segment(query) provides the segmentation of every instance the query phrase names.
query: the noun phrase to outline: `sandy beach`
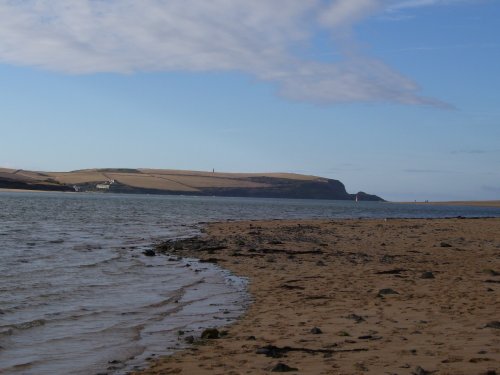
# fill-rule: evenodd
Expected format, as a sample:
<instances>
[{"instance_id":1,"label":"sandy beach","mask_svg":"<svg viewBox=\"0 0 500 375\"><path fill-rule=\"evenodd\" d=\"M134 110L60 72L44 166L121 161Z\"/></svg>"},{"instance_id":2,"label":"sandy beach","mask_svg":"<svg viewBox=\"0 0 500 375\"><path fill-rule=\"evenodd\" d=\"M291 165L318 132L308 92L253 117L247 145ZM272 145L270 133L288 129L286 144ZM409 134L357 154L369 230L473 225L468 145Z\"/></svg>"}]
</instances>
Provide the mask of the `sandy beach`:
<instances>
[{"instance_id":1,"label":"sandy beach","mask_svg":"<svg viewBox=\"0 0 500 375\"><path fill-rule=\"evenodd\" d=\"M281 371L304 374L495 374L500 370L500 219L335 220L244 222L217 223L208 225L202 238L164 244L162 250L179 256L192 256L214 263L250 280L249 290L254 300L246 314L216 339L195 339L194 346L172 356L156 359L140 374L260 374Z\"/></svg>"}]
</instances>

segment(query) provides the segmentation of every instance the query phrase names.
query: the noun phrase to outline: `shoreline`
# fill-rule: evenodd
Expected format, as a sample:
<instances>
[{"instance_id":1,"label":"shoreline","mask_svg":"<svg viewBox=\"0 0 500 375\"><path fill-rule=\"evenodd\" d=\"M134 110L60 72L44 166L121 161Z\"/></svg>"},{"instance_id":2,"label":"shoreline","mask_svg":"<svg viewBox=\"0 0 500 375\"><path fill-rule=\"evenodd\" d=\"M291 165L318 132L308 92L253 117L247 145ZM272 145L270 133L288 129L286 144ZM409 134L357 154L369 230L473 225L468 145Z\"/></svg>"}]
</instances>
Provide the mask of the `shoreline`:
<instances>
[{"instance_id":1,"label":"shoreline","mask_svg":"<svg viewBox=\"0 0 500 375\"><path fill-rule=\"evenodd\" d=\"M3 192L11 192L30 193L59 193L72 194L76 192L68 191L48 190L44 190L40 189L41 190L33 189L20 189L4 188L0 188L0 193Z\"/></svg>"},{"instance_id":2,"label":"shoreline","mask_svg":"<svg viewBox=\"0 0 500 375\"><path fill-rule=\"evenodd\" d=\"M481 374L500 370L500 329L497 315L500 308L500 218L462 219L444 219L412 219L286 220L226 222L207 224L201 237L168 243L157 249L176 256L197 258L204 262L215 263L239 277L247 277L250 281L248 291L254 301L240 319L228 327L226 336L213 340L196 340L194 346L169 356L152 361L149 368L133 374L241 374L270 373L275 369L297 368L296 374L411 374L423 370L443 374Z\"/></svg>"},{"instance_id":3,"label":"shoreline","mask_svg":"<svg viewBox=\"0 0 500 375\"><path fill-rule=\"evenodd\" d=\"M171 309L165 317L164 327L158 331L147 330L146 337L156 337L142 353L122 361L113 359L107 363L113 365L101 368L102 374L108 371L128 374L147 368L148 360L155 358L162 351L167 355L171 355L188 348L196 336L200 335L215 324L222 324L226 327L237 321L240 316L244 314L251 301L247 291L247 280L233 275L230 271L213 264L207 263L194 258L176 258L168 261L184 263L184 267L194 271L201 279L190 285L184 285L181 293L177 296L171 295L168 299L175 307Z\"/></svg>"},{"instance_id":4,"label":"shoreline","mask_svg":"<svg viewBox=\"0 0 500 375\"><path fill-rule=\"evenodd\" d=\"M15 318L16 307L0 312L6 319L0 322L0 337L9 338L14 344L5 345L0 351L0 373L57 374L61 373L82 374L122 374L145 368L149 358L153 358L159 353L174 353L188 346L185 338L198 335L205 329L221 323L230 324L246 311L249 299L246 280L233 276L230 272L216 265L190 258L151 256L154 243L142 238L142 243L130 243L125 247L124 241L115 247L107 247L105 251L111 253L107 258L77 265L66 264L67 268L97 269L99 264L121 264L119 274L126 275L131 271L139 274L138 278L126 277L114 282L112 289L107 289L105 302L100 304L101 298L78 294L65 301L66 305L76 306L83 300L88 305L77 308L69 314L59 307L58 303L44 298L45 304L56 308L44 314L23 310L25 318ZM53 345L48 337L53 337L65 323L65 347L58 350L57 355L44 355ZM39 335L37 347L33 349L26 336ZM107 334L104 338L94 331L95 327ZM32 301L40 300L40 294L32 294ZM91 314L95 326L85 320ZM86 333L77 328L87 324ZM93 350L89 343L99 347L99 351ZM69 256L58 249L58 256ZM127 296L125 302L120 296ZM93 249L102 248L99 244ZM89 280L102 280L97 277ZM99 289L107 287L99 285Z\"/></svg>"},{"instance_id":5,"label":"shoreline","mask_svg":"<svg viewBox=\"0 0 500 375\"><path fill-rule=\"evenodd\" d=\"M411 202L407 201L403 202L393 201L387 201L383 203L407 204L412 205L456 206L479 207L483 207L500 208L500 200L488 200L486 201L440 201L418 202ZM45 190L29 189L20 189L4 188L0 188L0 192L17 192L36 193L40 192L45 193L77 193L72 191ZM170 195L174 196L178 196L178 194L161 194L166 196ZM103 194L103 192L84 192L87 193L92 193ZM278 199L295 199L293 198L275 198ZM130 194L128 193L114 193L117 194ZM234 197L237 198L246 198L244 197ZM149 195L148 193L143 195ZM201 194L200 197L204 197Z\"/></svg>"},{"instance_id":6,"label":"shoreline","mask_svg":"<svg viewBox=\"0 0 500 375\"><path fill-rule=\"evenodd\" d=\"M439 201L435 202L431 201L427 202L392 202L395 203L402 204L425 205L451 206L459 206L482 207L489 207L496 208L500 207L500 200L490 200L486 201Z\"/></svg>"}]
</instances>

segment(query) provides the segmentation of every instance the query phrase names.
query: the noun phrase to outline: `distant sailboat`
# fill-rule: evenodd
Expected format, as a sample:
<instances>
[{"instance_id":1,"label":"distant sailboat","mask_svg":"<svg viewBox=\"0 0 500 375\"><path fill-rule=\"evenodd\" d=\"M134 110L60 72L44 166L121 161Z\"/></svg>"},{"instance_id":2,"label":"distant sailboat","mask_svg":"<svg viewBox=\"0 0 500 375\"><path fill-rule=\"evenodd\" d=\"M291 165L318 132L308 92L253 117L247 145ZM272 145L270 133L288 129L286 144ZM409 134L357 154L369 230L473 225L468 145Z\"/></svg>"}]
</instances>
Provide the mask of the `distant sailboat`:
<instances>
[{"instance_id":1,"label":"distant sailboat","mask_svg":"<svg viewBox=\"0 0 500 375\"><path fill-rule=\"evenodd\" d=\"M358 196L356 193L355 201L358 202Z\"/></svg>"}]
</instances>

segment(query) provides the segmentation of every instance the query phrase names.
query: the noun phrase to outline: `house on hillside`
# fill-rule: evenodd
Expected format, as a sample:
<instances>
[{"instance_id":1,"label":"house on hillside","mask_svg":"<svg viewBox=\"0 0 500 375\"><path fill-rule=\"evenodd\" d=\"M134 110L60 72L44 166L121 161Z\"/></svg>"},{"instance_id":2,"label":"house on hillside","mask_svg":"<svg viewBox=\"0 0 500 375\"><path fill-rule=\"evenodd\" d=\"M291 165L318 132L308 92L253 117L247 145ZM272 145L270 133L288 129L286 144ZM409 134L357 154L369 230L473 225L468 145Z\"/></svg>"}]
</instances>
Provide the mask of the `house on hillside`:
<instances>
[{"instance_id":1,"label":"house on hillside","mask_svg":"<svg viewBox=\"0 0 500 375\"><path fill-rule=\"evenodd\" d=\"M96 187L97 189L102 190L109 190L110 186L109 184L97 184Z\"/></svg>"}]
</instances>

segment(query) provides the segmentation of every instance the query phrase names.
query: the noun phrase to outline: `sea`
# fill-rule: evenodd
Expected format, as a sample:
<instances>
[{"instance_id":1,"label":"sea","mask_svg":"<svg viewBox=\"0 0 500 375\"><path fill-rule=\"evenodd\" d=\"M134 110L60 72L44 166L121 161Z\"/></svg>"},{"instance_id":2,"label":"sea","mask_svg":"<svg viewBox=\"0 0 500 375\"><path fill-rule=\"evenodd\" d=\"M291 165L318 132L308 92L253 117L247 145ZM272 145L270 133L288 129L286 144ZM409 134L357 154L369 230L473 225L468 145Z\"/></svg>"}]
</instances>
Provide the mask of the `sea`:
<instances>
[{"instance_id":1,"label":"sea","mask_svg":"<svg viewBox=\"0 0 500 375\"><path fill-rule=\"evenodd\" d=\"M252 300L246 291L247 280L235 276L215 265L164 255L149 257L143 253L161 241L196 236L206 222L233 220L330 218L417 218L466 217L500 217L500 208L397 204L393 203L310 200L107 194L67 193L0 192L0 374L122 374L144 367L150 359L176 351L186 346L186 336L198 336L204 328L225 326L239 317Z\"/></svg>"}]
</instances>

